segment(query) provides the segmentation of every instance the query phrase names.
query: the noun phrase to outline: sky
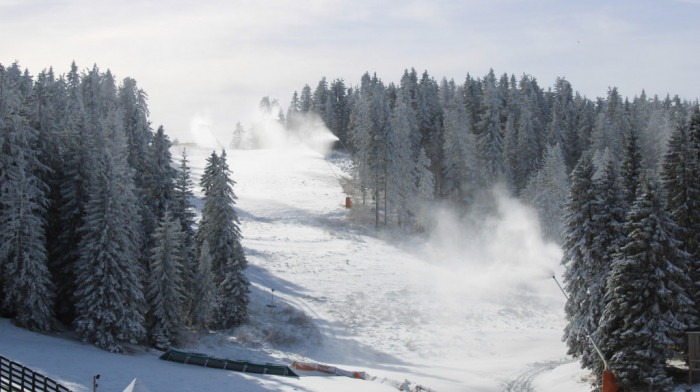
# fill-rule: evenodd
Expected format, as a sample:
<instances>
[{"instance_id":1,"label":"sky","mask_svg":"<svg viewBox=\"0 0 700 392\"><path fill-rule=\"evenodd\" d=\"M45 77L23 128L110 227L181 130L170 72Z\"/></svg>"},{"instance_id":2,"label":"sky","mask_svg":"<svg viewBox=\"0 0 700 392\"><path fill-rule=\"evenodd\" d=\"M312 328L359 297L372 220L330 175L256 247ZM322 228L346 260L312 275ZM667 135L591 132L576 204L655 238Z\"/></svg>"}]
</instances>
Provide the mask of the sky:
<instances>
[{"instance_id":1,"label":"sky","mask_svg":"<svg viewBox=\"0 0 700 392\"><path fill-rule=\"evenodd\" d=\"M329 81L340 77L349 85L357 85L363 72L376 73L385 83L398 82L404 70L412 67L439 80L445 77L461 84L468 73L480 78L492 68L498 74L533 75L544 89L552 86L557 76L570 80L575 90L590 98L605 96L609 87L618 87L623 96L633 97L645 89L648 96L672 94L695 101L700 95L700 23L700 0L572 1L546 0L356 0L352 1L332 0L197 0L131 0L109 1L81 0L0 0L0 64L8 65L16 61L34 75L51 65L58 74L67 73L73 60L82 71L96 65L103 71L110 69L118 80L131 76L149 96L150 118L155 128L162 124L171 138L193 142L197 133L207 131L227 145L237 121L248 127L255 119L255 109L263 95L278 99L285 111L293 92L308 84L313 88L324 75Z\"/></svg>"}]
</instances>

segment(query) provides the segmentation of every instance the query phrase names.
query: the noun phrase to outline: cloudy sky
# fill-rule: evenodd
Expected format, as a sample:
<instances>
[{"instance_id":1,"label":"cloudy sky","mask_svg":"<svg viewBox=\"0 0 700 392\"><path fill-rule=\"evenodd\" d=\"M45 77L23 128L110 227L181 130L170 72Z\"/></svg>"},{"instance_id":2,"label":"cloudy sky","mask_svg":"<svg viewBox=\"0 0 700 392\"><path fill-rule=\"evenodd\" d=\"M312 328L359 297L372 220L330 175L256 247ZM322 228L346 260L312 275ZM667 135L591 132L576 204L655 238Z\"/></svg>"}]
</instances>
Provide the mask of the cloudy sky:
<instances>
[{"instance_id":1,"label":"cloudy sky","mask_svg":"<svg viewBox=\"0 0 700 392\"><path fill-rule=\"evenodd\" d=\"M153 125L163 124L170 135L183 141L193 140L192 129L209 128L226 143L237 120L247 126L253 119L253 109L264 95L276 98L286 107L294 90L300 90L306 82L314 88L320 78L342 78L354 86L365 71L375 72L386 82L398 82L404 69L426 70L437 79L444 77L462 83L467 73L481 77L492 67L497 74L534 75L543 87L550 87L558 75L567 78L576 90L591 98L605 95L609 86L617 86L625 97L638 95L644 87L649 95L673 93L692 100L700 98L700 0L572 1L548 0L353 0L252 0L189 1L133 0L108 1L90 0L0 0L0 63L7 65L17 60L34 75L51 65L57 73L65 73L74 59L82 70L96 64L104 71L109 68L119 79L130 76L148 93Z\"/></svg>"}]
</instances>

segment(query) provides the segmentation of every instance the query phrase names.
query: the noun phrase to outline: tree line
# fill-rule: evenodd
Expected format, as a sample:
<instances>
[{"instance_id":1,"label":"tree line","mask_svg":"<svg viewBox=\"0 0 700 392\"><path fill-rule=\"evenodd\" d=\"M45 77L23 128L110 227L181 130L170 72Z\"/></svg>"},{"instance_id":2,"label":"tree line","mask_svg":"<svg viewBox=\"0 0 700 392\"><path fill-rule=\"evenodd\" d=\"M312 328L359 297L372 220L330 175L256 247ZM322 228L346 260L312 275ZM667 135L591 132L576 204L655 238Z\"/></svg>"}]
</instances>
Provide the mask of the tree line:
<instances>
[{"instance_id":1,"label":"tree line","mask_svg":"<svg viewBox=\"0 0 700 392\"><path fill-rule=\"evenodd\" d=\"M481 78L467 74L463 83L442 79L439 83L425 71L420 78L414 69L405 70L397 86L365 72L358 86L347 87L341 78L329 83L323 77L314 91L306 84L300 94L294 93L286 117L286 127L293 131L301 115L317 113L353 156L356 182L373 204L375 225L421 226L416 211L430 208L432 200L452 204L458 211L487 207L495 185L537 210L544 237L562 245L565 288L571 299L566 304L567 325L564 336L570 354L581 358L583 366L593 371L599 384L603 365L588 336L598 343L620 382L629 389L652 381L655 388L668 391L672 382L666 368L668 359L687 359L686 331L699 329L700 273L700 113L697 104L675 97L648 97L644 91L632 99L622 97L616 88L610 88L605 97L592 100L580 94L564 78L557 78L552 88L542 89L531 75L497 77L492 69Z\"/></svg>"},{"instance_id":2,"label":"tree line","mask_svg":"<svg viewBox=\"0 0 700 392\"><path fill-rule=\"evenodd\" d=\"M0 65L0 223L0 312L20 326L37 331L50 331L60 323L75 330L81 339L109 351L122 352L126 343L148 344L162 349L176 343L182 329L227 328L241 323L247 316L249 284L243 272L247 263L241 244L231 174L224 151L210 155L201 182L205 203L198 226L195 222L196 214L192 206L193 182L185 151L178 167L172 163L171 143L162 126L154 132L148 117L147 96L130 77L118 84L110 71L102 72L96 67L80 72L74 62L68 73L57 76L51 67L34 78L15 63L7 67Z\"/></svg>"}]
</instances>

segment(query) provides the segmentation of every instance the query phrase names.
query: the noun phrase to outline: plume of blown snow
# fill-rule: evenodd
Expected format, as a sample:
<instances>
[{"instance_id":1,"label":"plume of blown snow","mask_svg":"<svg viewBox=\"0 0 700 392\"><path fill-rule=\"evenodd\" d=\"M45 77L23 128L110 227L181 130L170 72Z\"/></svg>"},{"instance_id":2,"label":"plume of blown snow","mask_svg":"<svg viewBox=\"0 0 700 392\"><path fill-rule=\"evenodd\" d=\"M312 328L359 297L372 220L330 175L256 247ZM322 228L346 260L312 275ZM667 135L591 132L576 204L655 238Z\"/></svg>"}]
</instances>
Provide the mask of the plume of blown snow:
<instances>
[{"instance_id":1,"label":"plume of blown snow","mask_svg":"<svg viewBox=\"0 0 700 392\"><path fill-rule=\"evenodd\" d=\"M524 296L551 297L559 303L561 295L551 277L561 270L560 262L562 254L560 247L542 239L536 212L497 187L491 193L492 207L487 213L480 207L465 215L448 206L437 208L423 256L442 268L440 275L434 277L437 286L450 295L461 300L470 299L482 299L497 302Z\"/></svg>"},{"instance_id":2,"label":"plume of blown snow","mask_svg":"<svg viewBox=\"0 0 700 392\"><path fill-rule=\"evenodd\" d=\"M249 131L244 147L255 149L273 149L307 147L323 155L327 154L338 139L326 126L321 118L316 113L294 113L294 129L287 128L284 122L280 117L281 109L275 100L270 107L261 106L257 111L254 122Z\"/></svg>"},{"instance_id":3,"label":"plume of blown snow","mask_svg":"<svg viewBox=\"0 0 700 392\"><path fill-rule=\"evenodd\" d=\"M190 136L197 146L215 149L224 147L215 136L214 131L213 122L211 114L209 110L203 110L203 111L195 113L190 120Z\"/></svg>"}]
</instances>

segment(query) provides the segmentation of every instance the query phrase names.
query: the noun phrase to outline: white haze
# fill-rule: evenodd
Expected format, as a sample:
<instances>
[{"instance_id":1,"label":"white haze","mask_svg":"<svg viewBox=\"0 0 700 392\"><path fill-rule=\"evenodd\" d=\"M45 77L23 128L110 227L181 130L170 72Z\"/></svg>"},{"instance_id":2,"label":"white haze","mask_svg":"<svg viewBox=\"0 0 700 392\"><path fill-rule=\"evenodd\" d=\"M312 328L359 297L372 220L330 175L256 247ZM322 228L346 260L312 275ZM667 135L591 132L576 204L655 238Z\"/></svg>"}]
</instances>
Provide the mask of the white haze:
<instances>
[{"instance_id":1,"label":"white haze","mask_svg":"<svg viewBox=\"0 0 700 392\"><path fill-rule=\"evenodd\" d=\"M191 140L199 146L213 148L222 148L223 146L221 142L214 135L212 118L210 113L207 109L206 111L196 113L190 120L190 134Z\"/></svg>"},{"instance_id":2,"label":"white haze","mask_svg":"<svg viewBox=\"0 0 700 392\"><path fill-rule=\"evenodd\" d=\"M438 207L433 214L434 220L428 239L423 249L425 257L435 264L443 267L444 272L436 278L444 291L450 291L459 298L482 299L498 302L507 301L525 294L546 297L554 296L556 302L561 302L552 276L561 272L560 262L562 254L559 246L543 240L535 211L496 188L491 192L495 205L495 212L488 214L476 210L464 216L447 207Z\"/></svg>"},{"instance_id":3,"label":"white haze","mask_svg":"<svg viewBox=\"0 0 700 392\"><path fill-rule=\"evenodd\" d=\"M300 129L292 131L287 129L274 114L278 112L280 108L277 104L273 104L272 111L260 110L256 112L253 126L246 130L242 147L248 149L269 149L292 148L305 146L325 156L330 150L332 146L338 139L325 125L322 119L314 113L299 114L296 118Z\"/></svg>"}]
</instances>

